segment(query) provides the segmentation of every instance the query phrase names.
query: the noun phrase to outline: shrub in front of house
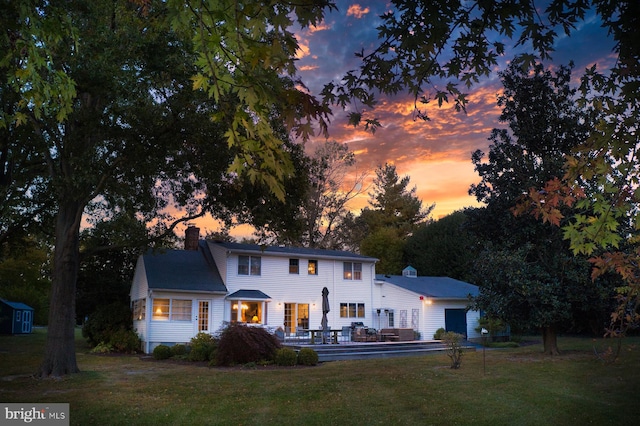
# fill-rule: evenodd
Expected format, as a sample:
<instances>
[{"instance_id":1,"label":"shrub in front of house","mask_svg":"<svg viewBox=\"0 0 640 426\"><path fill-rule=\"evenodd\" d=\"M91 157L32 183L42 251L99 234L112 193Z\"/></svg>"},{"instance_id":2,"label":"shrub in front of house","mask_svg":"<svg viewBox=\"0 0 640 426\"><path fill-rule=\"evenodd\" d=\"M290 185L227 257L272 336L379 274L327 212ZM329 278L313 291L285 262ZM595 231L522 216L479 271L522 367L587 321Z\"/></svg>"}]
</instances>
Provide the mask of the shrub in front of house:
<instances>
[{"instance_id":1,"label":"shrub in front of house","mask_svg":"<svg viewBox=\"0 0 640 426\"><path fill-rule=\"evenodd\" d=\"M141 346L141 340L136 332L132 330L121 328L111 334L109 344L116 352L125 353L136 353L140 352Z\"/></svg>"},{"instance_id":2,"label":"shrub in front of house","mask_svg":"<svg viewBox=\"0 0 640 426\"><path fill-rule=\"evenodd\" d=\"M104 343L100 343L94 347L90 352L94 354L104 354L113 352L113 348L111 345Z\"/></svg>"},{"instance_id":3,"label":"shrub in front of house","mask_svg":"<svg viewBox=\"0 0 640 426\"><path fill-rule=\"evenodd\" d=\"M176 344L171 347L172 357L179 357L183 356L187 354L187 347L183 344Z\"/></svg>"},{"instance_id":4,"label":"shrub in front of house","mask_svg":"<svg viewBox=\"0 0 640 426\"><path fill-rule=\"evenodd\" d=\"M281 366L292 366L296 365L297 361L297 356L296 351L290 348L284 347L276 350L274 360L276 365Z\"/></svg>"},{"instance_id":5,"label":"shrub in front of house","mask_svg":"<svg viewBox=\"0 0 640 426\"><path fill-rule=\"evenodd\" d=\"M222 330L218 344L217 357L217 365L223 366L225 365L246 364L252 362L257 363L264 360L273 360L277 349L279 349L281 345L276 336L270 333L261 327L249 326L237 323L232 323Z\"/></svg>"},{"instance_id":6,"label":"shrub in front of house","mask_svg":"<svg viewBox=\"0 0 640 426\"><path fill-rule=\"evenodd\" d=\"M156 346L153 351L153 355L154 359L158 360L162 360L169 359L171 356L171 349L168 345L160 345Z\"/></svg>"},{"instance_id":7,"label":"shrub in front of house","mask_svg":"<svg viewBox=\"0 0 640 426\"><path fill-rule=\"evenodd\" d=\"M88 317L82 328L82 334L87 340L90 345L95 346L102 342L107 343L111 343L113 335L123 329L128 330L132 330L132 312L127 304L117 302L106 305L100 306L92 313Z\"/></svg>"},{"instance_id":8,"label":"shrub in front of house","mask_svg":"<svg viewBox=\"0 0 640 426\"><path fill-rule=\"evenodd\" d=\"M436 340L442 340L443 336L446 331L444 328L438 328L434 334L433 338Z\"/></svg>"},{"instance_id":9,"label":"shrub in front of house","mask_svg":"<svg viewBox=\"0 0 640 426\"><path fill-rule=\"evenodd\" d=\"M301 348L298 354L298 364L308 366L312 366L317 365L319 359L318 355L316 351L310 348Z\"/></svg>"},{"instance_id":10,"label":"shrub in front of house","mask_svg":"<svg viewBox=\"0 0 640 426\"><path fill-rule=\"evenodd\" d=\"M190 350L188 351L187 358L190 361L208 361L214 359L217 346L217 342L215 338L209 334L200 332L190 340Z\"/></svg>"}]
</instances>

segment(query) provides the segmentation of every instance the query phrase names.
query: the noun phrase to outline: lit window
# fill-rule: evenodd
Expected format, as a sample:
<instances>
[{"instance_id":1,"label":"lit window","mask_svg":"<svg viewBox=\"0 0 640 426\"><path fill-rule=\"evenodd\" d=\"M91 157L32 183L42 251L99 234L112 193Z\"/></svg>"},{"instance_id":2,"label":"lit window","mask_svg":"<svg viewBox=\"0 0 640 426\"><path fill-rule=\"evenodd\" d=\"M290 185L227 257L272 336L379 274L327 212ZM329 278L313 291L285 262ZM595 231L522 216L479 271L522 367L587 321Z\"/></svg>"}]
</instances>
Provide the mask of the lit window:
<instances>
[{"instance_id":1,"label":"lit window","mask_svg":"<svg viewBox=\"0 0 640 426\"><path fill-rule=\"evenodd\" d=\"M318 261L316 260L309 260L308 263L308 274L311 275L318 275Z\"/></svg>"},{"instance_id":2,"label":"lit window","mask_svg":"<svg viewBox=\"0 0 640 426\"><path fill-rule=\"evenodd\" d=\"M170 299L153 299L153 320L169 320L170 306Z\"/></svg>"},{"instance_id":3,"label":"lit window","mask_svg":"<svg viewBox=\"0 0 640 426\"><path fill-rule=\"evenodd\" d=\"M340 303L340 318L365 318L365 303Z\"/></svg>"},{"instance_id":4,"label":"lit window","mask_svg":"<svg viewBox=\"0 0 640 426\"><path fill-rule=\"evenodd\" d=\"M152 319L155 320L165 321L169 320L174 321L191 321L192 317L192 300L172 299L153 299L153 314ZM144 311L144 303L141 306L142 311ZM140 314L144 317L144 313Z\"/></svg>"},{"instance_id":5,"label":"lit window","mask_svg":"<svg viewBox=\"0 0 640 426\"><path fill-rule=\"evenodd\" d=\"M133 316L134 320L144 320L146 315L146 299L138 299L133 302Z\"/></svg>"},{"instance_id":6,"label":"lit window","mask_svg":"<svg viewBox=\"0 0 640 426\"><path fill-rule=\"evenodd\" d=\"M246 301L235 300L231 301L231 321L236 322L253 323L258 324L262 323L263 307L263 302L256 302Z\"/></svg>"},{"instance_id":7,"label":"lit window","mask_svg":"<svg viewBox=\"0 0 640 426\"><path fill-rule=\"evenodd\" d=\"M343 278L346 280L362 280L362 263L344 262L343 267Z\"/></svg>"},{"instance_id":8,"label":"lit window","mask_svg":"<svg viewBox=\"0 0 640 426\"><path fill-rule=\"evenodd\" d=\"M289 259L289 273L292 274L299 274L299 259Z\"/></svg>"}]
</instances>

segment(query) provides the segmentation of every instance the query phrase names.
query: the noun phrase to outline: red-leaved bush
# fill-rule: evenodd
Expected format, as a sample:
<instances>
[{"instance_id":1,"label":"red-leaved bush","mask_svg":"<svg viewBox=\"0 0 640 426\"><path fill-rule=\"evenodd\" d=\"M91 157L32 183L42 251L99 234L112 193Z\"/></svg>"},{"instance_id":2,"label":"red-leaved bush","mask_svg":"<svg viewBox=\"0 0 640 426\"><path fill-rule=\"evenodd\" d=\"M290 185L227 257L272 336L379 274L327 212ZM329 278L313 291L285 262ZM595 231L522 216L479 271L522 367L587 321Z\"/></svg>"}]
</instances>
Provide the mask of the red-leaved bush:
<instances>
[{"instance_id":1,"label":"red-leaved bush","mask_svg":"<svg viewBox=\"0 0 640 426\"><path fill-rule=\"evenodd\" d=\"M277 349L281 347L279 340L272 334L260 327L249 326L237 323L231 323L222 331L218 345L217 360L217 365L224 366L222 365L244 364L252 362L269 361L273 360Z\"/></svg>"}]
</instances>

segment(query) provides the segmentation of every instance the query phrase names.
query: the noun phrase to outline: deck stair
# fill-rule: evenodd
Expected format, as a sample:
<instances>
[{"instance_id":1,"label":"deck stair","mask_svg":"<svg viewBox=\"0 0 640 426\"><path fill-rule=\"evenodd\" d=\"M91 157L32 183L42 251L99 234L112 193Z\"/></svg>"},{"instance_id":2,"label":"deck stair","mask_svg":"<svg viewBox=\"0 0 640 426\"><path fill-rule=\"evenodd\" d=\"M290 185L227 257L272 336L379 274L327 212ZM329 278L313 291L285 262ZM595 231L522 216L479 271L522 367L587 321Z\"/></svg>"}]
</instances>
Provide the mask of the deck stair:
<instances>
[{"instance_id":1,"label":"deck stair","mask_svg":"<svg viewBox=\"0 0 640 426\"><path fill-rule=\"evenodd\" d=\"M304 347L309 347L315 350L318 354L319 362L346 360L355 360L377 358L385 358L423 355L440 351L444 351L447 347L440 341L410 341L406 342L382 342L360 343L318 344L313 345L309 344L296 344L288 343L284 345L298 351ZM466 351L475 351L477 346L465 341L462 348Z\"/></svg>"}]
</instances>

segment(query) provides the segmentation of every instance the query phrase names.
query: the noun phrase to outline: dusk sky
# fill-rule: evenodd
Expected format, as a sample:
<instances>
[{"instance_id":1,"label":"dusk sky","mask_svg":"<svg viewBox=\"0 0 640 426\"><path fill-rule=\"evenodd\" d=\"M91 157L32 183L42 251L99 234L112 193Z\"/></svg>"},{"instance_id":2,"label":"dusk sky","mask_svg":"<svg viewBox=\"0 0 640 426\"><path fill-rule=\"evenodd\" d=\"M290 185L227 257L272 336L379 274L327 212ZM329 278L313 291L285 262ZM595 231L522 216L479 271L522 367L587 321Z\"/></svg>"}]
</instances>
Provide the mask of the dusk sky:
<instances>
[{"instance_id":1,"label":"dusk sky","mask_svg":"<svg viewBox=\"0 0 640 426\"><path fill-rule=\"evenodd\" d=\"M410 175L412 186L417 186L417 194L425 206L435 203L432 219L437 219L461 208L478 205L474 197L467 195L470 184L480 181L471 164L471 153L478 149L488 152L488 138L493 127L505 127L497 121L501 110L496 106L496 98L502 88L498 77L496 73L469 90L469 104L466 112L456 112L451 104L438 108L435 102L429 108L430 121L414 120L413 99L409 96L398 96L391 98L380 98L375 113L383 125L374 135L348 125L344 112L338 109L334 110L329 139L348 144L355 154L359 172L366 171L372 176L376 167L386 162L395 165L400 176ZM338 10L327 14L322 24L298 32L300 48L298 66L300 76L312 93L317 95L325 83L339 80L345 72L358 67L358 60L353 53L362 50L371 51L377 40L376 27L381 23L379 16L390 7L385 1L369 1L357 3L344 0L336 0ZM594 16L588 18L568 37L559 37L552 62L545 62L546 66L567 64L572 60L575 64L572 76L576 86L585 68L597 63L600 70L608 69L615 59L612 49L613 43ZM356 213L365 206L368 198L365 192L360 201L350 206ZM507 51L497 71L501 70L513 57L514 51ZM323 143L325 139L317 138L306 146L310 153L316 143ZM248 229L242 228L231 233L246 235ZM207 230L214 230L210 223L199 225ZM506 40L506 46L515 44Z\"/></svg>"}]
</instances>

